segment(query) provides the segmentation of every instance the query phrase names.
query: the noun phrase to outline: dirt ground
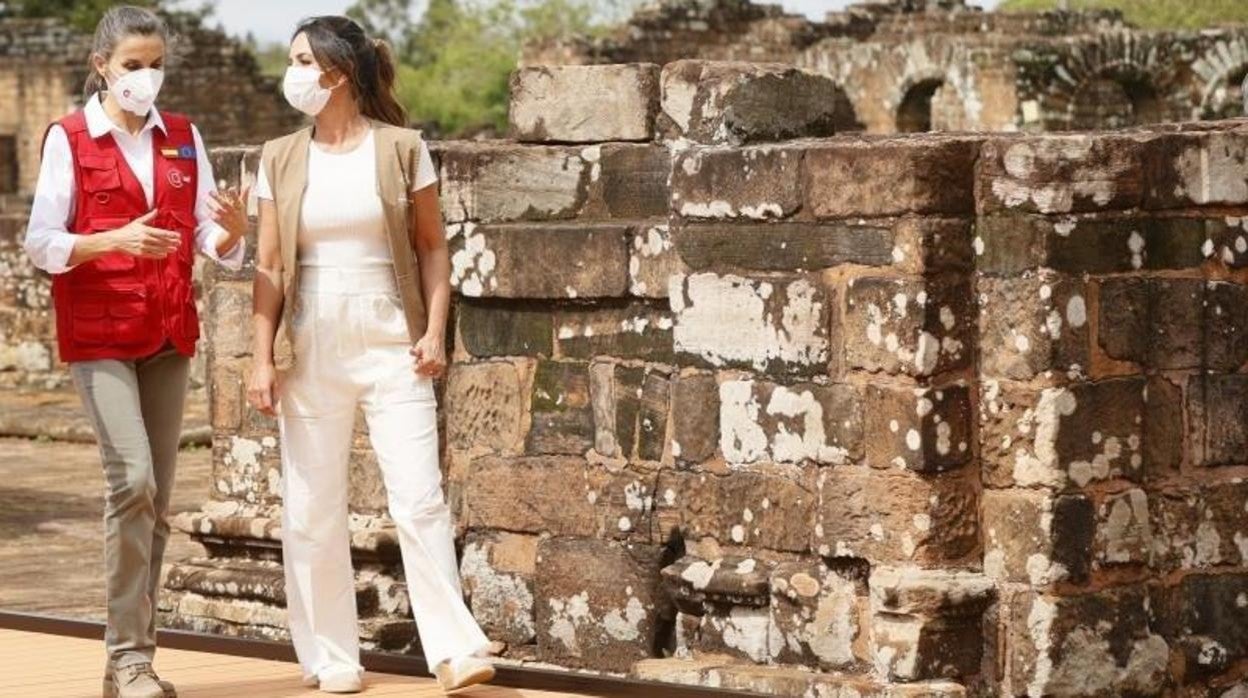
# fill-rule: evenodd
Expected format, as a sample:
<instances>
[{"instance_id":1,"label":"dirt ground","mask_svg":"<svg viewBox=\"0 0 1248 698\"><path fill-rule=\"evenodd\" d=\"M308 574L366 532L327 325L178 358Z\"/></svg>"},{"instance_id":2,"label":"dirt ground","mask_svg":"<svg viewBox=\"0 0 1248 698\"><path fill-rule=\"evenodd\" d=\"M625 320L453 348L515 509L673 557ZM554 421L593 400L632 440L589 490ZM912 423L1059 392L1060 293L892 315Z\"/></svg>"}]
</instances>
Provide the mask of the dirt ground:
<instances>
[{"instance_id":1,"label":"dirt ground","mask_svg":"<svg viewBox=\"0 0 1248 698\"><path fill-rule=\"evenodd\" d=\"M97 448L93 443L56 441L45 438L0 438L0 609L94 619L104 618L103 557L103 482ZM193 447L182 450L171 510L175 512L197 508L208 497L212 455L209 448ZM176 560L203 553L201 548L183 534L174 532L165 559Z\"/></svg>"}]
</instances>

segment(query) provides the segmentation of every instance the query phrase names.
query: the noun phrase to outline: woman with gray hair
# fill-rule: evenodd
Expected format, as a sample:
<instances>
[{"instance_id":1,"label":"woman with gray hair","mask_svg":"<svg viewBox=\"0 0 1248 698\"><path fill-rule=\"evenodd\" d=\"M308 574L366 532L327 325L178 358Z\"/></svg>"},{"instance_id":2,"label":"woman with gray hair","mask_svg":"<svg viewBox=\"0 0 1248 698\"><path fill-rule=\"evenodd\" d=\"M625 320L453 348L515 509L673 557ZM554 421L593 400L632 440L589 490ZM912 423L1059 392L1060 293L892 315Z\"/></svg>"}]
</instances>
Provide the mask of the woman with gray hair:
<instances>
[{"instance_id":1,"label":"woman with gray hair","mask_svg":"<svg viewBox=\"0 0 1248 698\"><path fill-rule=\"evenodd\" d=\"M154 103L163 81L168 39L166 24L150 10L120 5L107 11L96 28L84 93L85 107L49 126L24 246L34 265L51 273L59 356L66 363L97 437L105 481L106 663L103 691L105 698L159 698L177 695L170 683L159 679L152 667L156 646L156 602L169 527L166 521L180 437L189 366L200 333L191 274L196 250L233 270L242 266L246 192L219 193L199 132L185 116L156 110Z\"/></svg>"}]
</instances>

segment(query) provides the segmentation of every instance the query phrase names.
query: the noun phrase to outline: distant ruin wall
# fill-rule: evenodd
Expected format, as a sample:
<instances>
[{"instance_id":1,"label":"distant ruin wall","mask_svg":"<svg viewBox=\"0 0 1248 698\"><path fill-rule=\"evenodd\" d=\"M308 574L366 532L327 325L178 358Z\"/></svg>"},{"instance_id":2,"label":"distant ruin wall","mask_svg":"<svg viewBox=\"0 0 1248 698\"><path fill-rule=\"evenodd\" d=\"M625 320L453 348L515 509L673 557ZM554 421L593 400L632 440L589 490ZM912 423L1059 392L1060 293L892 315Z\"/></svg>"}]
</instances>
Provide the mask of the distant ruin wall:
<instances>
[{"instance_id":1,"label":"distant ruin wall","mask_svg":"<svg viewBox=\"0 0 1248 698\"><path fill-rule=\"evenodd\" d=\"M794 696L1062 696L1201 695L1242 698L1248 690L1248 125L1244 120L1083 135L798 138L768 144L740 111L721 109L733 82L725 65L526 69L513 80L513 140L436 144L454 270L453 364L441 390L446 485L455 511L466 593L491 638L507 643L505 658ZM250 268L216 272L207 293L215 460L212 492L202 511L178 520L214 556L173 565L161 607L169 625L243 635L285 638L280 556L279 446L273 424L244 406L250 342ZM381 482L361 427L351 458L351 510L363 638L369 646L417 652ZM251 178L257 150L217 150L223 177ZM780 75L770 87L779 106L811 88L804 78ZM817 114L785 113L783 121L818 124ZM616 99L592 99L587 84L599 85Z\"/></svg>"}]
</instances>

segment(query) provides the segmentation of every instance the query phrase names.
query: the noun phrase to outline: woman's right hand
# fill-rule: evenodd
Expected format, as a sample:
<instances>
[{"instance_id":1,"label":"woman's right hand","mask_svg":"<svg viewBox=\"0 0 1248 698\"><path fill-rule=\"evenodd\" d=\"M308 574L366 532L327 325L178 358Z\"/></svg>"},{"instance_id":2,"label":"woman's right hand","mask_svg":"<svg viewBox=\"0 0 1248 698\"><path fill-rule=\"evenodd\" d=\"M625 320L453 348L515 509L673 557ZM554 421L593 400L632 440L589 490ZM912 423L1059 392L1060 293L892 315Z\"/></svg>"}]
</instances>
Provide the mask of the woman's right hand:
<instances>
[{"instance_id":1,"label":"woman's right hand","mask_svg":"<svg viewBox=\"0 0 1248 698\"><path fill-rule=\"evenodd\" d=\"M275 410L277 391L277 373L273 363L256 361L253 365L253 369L248 383L247 398L252 407L264 414L270 416L275 416Z\"/></svg>"},{"instance_id":2,"label":"woman's right hand","mask_svg":"<svg viewBox=\"0 0 1248 698\"><path fill-rule=\"evenodd\" d=\"M157 210L154 209L110 233L114 250L126 253L137 257L162 259L177 249L181 243L181 235L175 232L147 225L157 214Z\"/></svg>"}]
</instances>

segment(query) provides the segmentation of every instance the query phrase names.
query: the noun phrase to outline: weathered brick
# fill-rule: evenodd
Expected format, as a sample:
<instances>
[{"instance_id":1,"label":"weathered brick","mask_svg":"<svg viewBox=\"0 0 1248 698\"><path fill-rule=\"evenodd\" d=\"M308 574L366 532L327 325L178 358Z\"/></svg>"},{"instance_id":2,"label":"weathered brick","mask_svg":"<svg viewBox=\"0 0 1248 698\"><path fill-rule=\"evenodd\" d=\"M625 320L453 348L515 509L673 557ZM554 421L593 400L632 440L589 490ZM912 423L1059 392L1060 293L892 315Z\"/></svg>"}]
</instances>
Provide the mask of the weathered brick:
<instances>
[{"instance_id":1,"label":"weathered brick","mask_svg":"<svg viewBox=\"0 0 1248 698\"><path fill-rule=\"evenodd\" d=\"M1232 269L1241 269L1248 265L1248 216L1236 217L1229 217L1205 220L1204 238L1200 242L1199 254L1202 259L1209 258L1217 259Z\"/></svg>"},{"instance_id":2,"label":"weathered brick","mask_svg":"<svg viewBox=\"0 0 1248 698\"><path fill-rule=\"evenodd\" d=\"M520 223L485 225L467 223L456 227L450 238L452 286L464 295L510 298L586 298L623 296L629 287L628 271L631 234L629 226L612 223Z\"/></svg>"},{"instance_id":3,"label":"weathered brick","mask_svg":"<svg viewBox=\"0 0 1248 698\"><path fill-rule=\"evenodd\" d=\"M588 364L584 362L538 361L534 376L530 403L531 425L526 441L526 452L532 453L583 454L594 445L594 426L591 406Z\"/></svg>"},{"instance_id":4,"label":"weathered brick","mask_svg":"<svg viewBox=\"0 0 1248 698\"><path fill-rule=\"evenodd\" d=\"M671 172L671 154L667 147L660 144L631 144L610 143L586 148L582 157L590 158L597 157L596 163L591 167L590 202L587 210L594 212L601 211L612 218L631 219L666 217L669 207L670 196L668 182Z\"/></svg>"},{"instance_id":5,"label":"weathered brick","mask_svg":"<svg viewBox=\"0 0 1248 698\"><path fill-rule=\"evenodd\" d=\"M673 161L671 177L671 210L684 218L745 218L750 219L783 218L793 213L801 204L798 182L803 151L797 148L782 146L754 146L743 148L694 148L680 152Z\"/></svg>"},{"instance_id":6,"label":"weathered brick","mask_svg":"<svg viewBox=\"0 0 1248 698\"><path fill-rule=\"evenodd\" d=\"M1208 374L1191 376L1187 388L1189 404L1190 444L1195 462L1200 465L1209 466L1248 464L1248 374Z\"/></svg>"},{"instance_id":7,"label":"weathered brick","mask_svg":"<svg viewBox=\"0 0 1248 698\"><path fill-rule=\"evenodd\" d=\"M1165 572L1180 569L1201 569L1219 566L1248 566L1248 519L1245 514L1248 503L1248 481L1197 485L1181 491L1160 491L1149 496L1153 542L1152 552L1156 566Z\"/></svg>"},{"instance_id":8,"label":"weathered brick","mask_svg":"<svg viewBox=\"0 0 1248 698\"><path fill-rule=\"evenodd\" d=\"M585 204L591 164L582 159L582 148L561 146L538 147L509 144L478 144L460 143L456 148L443 150L440 154L441 184L441 211L450 222L473 221L556 220L576 217Z\"/></svg>"},{"instance_id":9,"label":"weathered brick","mask_svg":"<svg viewBox=\"0 0 1248 698\"><path fill-rule=\"evenodd\" d=\"M550 356L553 352L553 321L549 309L535 304L487 299L471 299L460 297L455 304L455 318L462 346L467 353L475 357L514 356Z\"/></svg>"},{"instance_id":10,"label":"weathered brick","mask_svg":"<svg viewBox=\"0 0 1248 698\"><path fill-rule=\"evenodd\" d=\"M1063 597L1054 597L1030 592L1017 595L1012 602L1009 644L1011 675L1018 694L1053 696L1079 696L1160 695L1166 687L1170 649L1165 639L1151 630L1148 598L1142 589L1124 589Z\"/></svg>"},{"instance_id":11,"label":"weathered brick","mask_svg":"<svg viewBox=\"0 0 1248 698\"><path fill-rule=\"evenodd\" d=\"M252 341L252 313L251 284L241 282L230 282L213 285L210 296L207 334L212 338L212 351L215 357L221 358L246 356L250 354Z\"/></svg>"},{"instance_id":12,"label":"weathered brick","mask_svg":"<svg viewBox=\"0 0 1248 698\"><path fill-rule=\"evenodd\" d=\"M922 476L896 471L880 471L864 467L846 466L821 470L818 477L819 499L812 543L821 556L863 557L874 562L903 562L935 563L960 559L974 550L978 542L978 494L964 475L952 473L935 476Z\"/></svg>"},{"instance_id":13,"label":"weathered brick","mask_svg":"<svg viewBox=\"0 0 1248 698\"><path fill-rule=\"evenodd\" d=\"M821 561L779 563L771 574L770 582L771 594L770 607L772 624L782 641L775 661L786 664L816 665L825 669L849 670L863 664L866 657L866 629L869 604L866 592L865 565L846 565L830 568Z\"/></svg>"},{"instance_id":14,"label":"weathered brick","mask_svg":"<svg viewBox=\"0 0 1248 698\"><path fill-rule=\"evenodd\" d=\"M1185 576L1179 584L1157 595L1161 602L1158 611L1160 631L1176 639L1183 660L1184 676L1195 678L1217 674L1248 657L1248 575L1242 572L1193 574ZM1233 696L1234 690L1221 695Z\"/></svg>"},{"instance_id":15,"label":"weathered brick","mask_svg":"<svg viewBox=\"0 0 1248 698\"><path fill-rule=\"evenodd\" d=\"M985 482L993 486L1042 486L1060 489L1086 486L1089 482L1117 478L1139 481L1143 473L1144 410L1144 378L1121 378L1039 390L1010 387L991 380L981 391L980 457L983 461Z\"/></svg>"},{"instance_id":16,"label":"weathered brick","mask_svg":"<svg viewBox=\"0 0 1248 698\"><path fill-rule=\"evenodd\" d=\"M534 591L538 538L534 536L500 532L481 533L473 532L466 539L460 561L460 574L465 594L474 617L490 639L514 645L534 643L536 636Z\"/></svg>"},{"instance_id":17,"label":"weathered brick","mask_svg":"<svg viewBox=\"0 0 1248 698\"><path fill-rule=\"evenodd\" d=\"M1234 132L1208 132L1204 133L1172 133L1153 138L1145 151L1144 162L1148 179L1148 186L1143 204L1149 209L1174 208L1207 205L1240 205L1248 203L1248 176L1245 172L1248 161L1248 135Z\"/></svg>"},{"instance_id":18,"label":"weathered brick","mask_svg":"<svg viewBox=\"0 0 1248 698\"><path fill-rule=\"evenodd\" d=\"M1090 570L1095 524L1095 510L1092 502L1082 495L1053 495L1033 490L1012 489L1008 490L985 490L982 496L984 531L984 573L1002 581L1024 582L1037 587L1068 581L1077 583L1085 580Z\"/></svg>"},{"instance_id":19,"label":"weathered brick","mask_svg":"<svg viewBox=\"0 0 1248 698\"><path fill-rule=\"evenodd\" d=\"M1022 138L1008 137L992 138L983 143L976 166L977 209L983 214L1009 210L1055 214L1110 209L1128 209L1140 204L1145 186L1141 165L1142 143L1133 137L1112 135L1063 134Z\"/></svg>"},{"instance_id":20,"label":"weathered brick","mask_svg":"<svg viewBox=\"0 0 1248 698\"><path fill-rule=\"evenodd\" d=\"M1162 376L1149 377L1146 387L1146 400L1144 420L1144 462L1148 477L1152 478L1178 471L1183 459L1184 440L1183 391L1181 386Z\"/></svg>"},{"instance_id":21,"label":"weathered brick","mask_svg":"<svg viewBox=\"0 0 1248 698\"><path fill-rule=\"evenodd\" d=\"M699 614L706 612L705 604L725 604L743 606L766 607L769 602L769 579L772 565L768 562L751 557L727 555L709 561L692 555L687 555L662 569L665 587L681 608L696 609Z\"/></svg>"},{"instance_id":22,"label":"weathered brick","mask_svg":"<svg viewBox=\"0 0 1248 698\"><path fill-rule=\"evenodd\" d=\"M659 66L647 63L613 65L523 66L511 74L509 119L512 132L518 140L529 142L590 142L616 140L648 140L653 133L654 117L658 110L658 88Z\"/></svg>"},{"instance_id":23,"label":"weathered brick","mask_svg":"<svg viewBox=\"0 0 1248 698\"><path fill-rule=\"evenodd\" d=\"M977 285L980 300L979 333L980 374L987 377L1026 380L1051 370L1077 377L1084 374L1089 364L1089 326L1086 296L1082 282L1062 275L1042 272L1007 278L980 278Z\"/></svg>"},{"instance_id":24,"label":"weathered brick","mask_svg":"<svg viewBox=\"0 0 1248 698\"><path fill-rule=\"evenodd\" d=\"M894 236L888 226L827 223L781 222L777 223L689 223L678 226L673 233L677 250L689 269L698 271L726 267L767 271L817 270L850 263L877 266L889 265L894 259Z\"/></svg>"},{"instance_id":25,"label":"weathered brick","mask_svg":"<svg viewBox=\"0 0 1248 698\"><path fill-rule=\"evenodd\" d=\"M664 455L671 386L670 374L665 370L622 365L611 362L596 362L591 367L591 391L595 428L594 450L601 455L632 460L659 461Z\"/></svg>"},{"instance_id":26,"label":"weathered brick","mask_svg":"<svg viewBox=\"0 0 1248 698\"><path fill-rule=\"evenodd\" d=\"M1148 495L1141 489L1133 488L1123 492L1106 496L1097 508L1097 525L1094 543L1094 556L1101 567L1123 564L1147 565L1152 561L1153 535Z\"/></svg>"},{"instance_id":27,"label":"weathered brick","mask_svg":"<svg viewBox=\"0 0 1248 698\"><path fill-rule=\"evenodd\" d=\"M873 384L868 386L865 401L865 425L867 462L876 468L899 467L921 472L938 472L958 467L971 460L972 419L969 388L964 384L953 384L941 387L899 388Z\"/></svg>"},{"instance_id":28,"label":"weathered brick","mask_svg":"<svg viewBox=\"0 0 1248 698\"><path fill-rule=\"evenodd\" d=\"M510 362L493 361L478 363L453 363L449 370L444 404L448 445L452 448L475 452L518 453L523 446L524 412L526 399L524 381L519 368Z\"/></svg>"},{"instance_id":29,"label":"weathered brick","mask_svg":"<svg viewBox=\"0 0 1248 698\"><path fill-rule=\"evenodd\" d=\"M792 138L826 136L835 132L859 128L853 116L853 109L841 88L830 77L799 70L789 64L723 61L678 60L665 64L661 77L662 109L668 123L667 137L684 138L702 143L744 143L788 140ZM776 110L776 104L786 104L786 109Z\"/></svg>"},{"instance_id":30,"label":"weathered brick","mask_svg":"<svg viewBox=\"0 0 1248 698\"><path fill-rule=\"evenodd\" d=\"M676 319L673 333L678 358L709 366L746 367L773 374L798 374L815 375L824 373L828 356L828 324L829 302L826 291L814 279L804 276L758 279L728 274L697 273L684 277L672 277L669 287L669 299Z\"/></svg>"},{"instance_id":31,"label":"weathered brick","mask_svg":"<svg viewBox=\"0 0 1248 698\"><path fill-rule=\"evenodd\" d=\"M635 296L651 298L667 298L669 279L686 273L686 268L683 261L672 242L672 236L666 223L640 226L634 229L630 250L629 267L629 292Z\"/></svg>"},{"instance_id":32,"label":"weathered brick","mask_svg":"<svg viewBox=\"0 0 1248 698\"><path fill-rule=\"evenodd\" d=\"M683 372L674 377L672 388L672 455L680 463L699 463L714 457L720 439L719 424L719 387L713 374L702 372Z\"/></svg>"},{"instance_id":33,"label":"weathered brick","mask_svg":"<svg viewBox=\"0 0 1248 698\"><path fill-rule=\"evenodd\" d=\"M1202 364L1204 353L1205 282L1198 279L1151 279L1115 278L1102 281L1098 342L1111 358L1134 361L1148 367L1164 369L1194 368Z\"/></svg>"},{"instance_id":34,"label":"weathered brick","mask_svg":"<svg viewBox=\"0 0 1248 698\"><path fill-rule=\"evenodd\" d=\"M666 541L671 534L680 533L687 541L710 537L723 546L745 546L797 552L807 550L816 496L809 472L793 467L775 466L733 470L726 474L666 470L661 473L655 493L656 514L659 526L656 537Z\"/></svg>"},{"instance_id":35,"label":"weathered brick","mask_svg":"<svg viewBox=\"0 0 1248 698\"><path fill-rule=\"evenodd\" d=\"M839 218L855 216L885 216L909 213L936 214L961 214L973 211L972 171L979 145L977 140L966 138L925 138L874 142L832 142L811 146L805 153L804 204L816 218Z\"/></svg>"},{"instance_id":36,"label":"weathered brick","mask_svg":"<svg viewBox=\"0 0 1248 698\"><path fill-rule=\"evenodd\" d=\"M588 359L598 356L605 356L670 363L674 360L672 324L672 314L665 305L637 301L628 303L599 304L587 307L576 306L555 312L555 329L556 345L562 357Z\"/></svg>"},{"instance_id":37,"label":"weathered brick","mask_svg":"<svg viewBox=\"0 0 1248 698\"><path fill-rule=\"evenodd\" d=\"M537 642L539 659L561 665L619 672L627 671L634 662L648 657L672 611L660 587L659 572L662 566L662 549L653 546L568 538L543 539L537 547Z\"/></svg>"},{"instance_id":38,"label":"weathered brick","mask_svg":"<svg viewBox=\"0 0 1248 698\"><path fill-rule=\"evenodd\" d=\"M863 451L862 396L856 388L843 384L826 385L809 383L789 385L747 380L727 380L719 384L719 401L720 451L730 464L741 464L757 462L843 464L861 459Z\"/></svg>"},{"instance_id":39,"label":"weathered brick","mask_svg":"<svg viewBox=\"0 0 1248 698\"><path fill-rule=\"evenodd\" d=\"M974 228L973 219L965 217L956 218L925 216L893 219L894 242L890 254L894 265L902 272L913 274L932 274L947 271L969 272L975 265Z\"/></svg>"},{"instance_id":40,"label":"weathered brick","mask_svg":"<svg viewBox=\"0 0 1248 698\"><path fill-rule=\"evenodd\" d=\"M931 376L958 369L970 364L972 353L972 333L975 319L970 287L965 280L942 276L923 280L876 277L860 277L852 280L848 286L845 314L841 329L844 337L845 363L852 368L916 376Z\"/></svg>"},{"instance_id":41,"label":"weathered brick","mask_svg":"<svg viewBox=\"0 0 1248 698\"><path fill-rule=\"evenodd\" d=\"M1240 370L1248 361L1248 285L1223 282L1209 282L1205 290L1201 323L1203 330L1203 367L1209 370L1232 372Z\"/></svg>"}]
</instances>

